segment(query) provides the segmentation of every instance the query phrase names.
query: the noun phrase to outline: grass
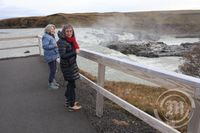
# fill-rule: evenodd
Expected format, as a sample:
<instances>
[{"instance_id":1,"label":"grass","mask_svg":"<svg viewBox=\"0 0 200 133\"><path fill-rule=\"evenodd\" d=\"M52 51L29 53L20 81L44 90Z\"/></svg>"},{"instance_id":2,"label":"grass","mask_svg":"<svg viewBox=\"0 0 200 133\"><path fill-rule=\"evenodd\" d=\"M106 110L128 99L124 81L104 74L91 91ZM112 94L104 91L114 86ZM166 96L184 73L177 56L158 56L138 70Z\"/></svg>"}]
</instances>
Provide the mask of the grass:
<instances>
[{"instance_id":1,"label":"grass","mask_svg":"<svg viewBox=\"0 0 200 133\"><path fill-rule=\"evenodd\" d=\"M109 90L109 91L123 99L135 106L148 113L152 115L153 115L153 109L155 108L155 104L157 99L166 89L162 88L146 86L146 85L137 84L126 82L122 82L106 81L105 85L105 89Z\"/></svg>"},{"instance_id":2,"label":"grass","mask_svg":"<svg viewBox=\"0 0 200 133\"><path fill-rule=\"evenodd\" d=\"M127 82L121 82L109 81L105 81L104 86L104 88L121 98L133 105L151 115L154 116L154 112L153 109L154 109L156 105L155 105L158 98L161 94L167 90L166 88L156 87L149 86L140 84L136 84ZM97 78L94 76L82 70L79 72L94 82L96 82ZM186 133L187 129L187 126L184 126L179 129L177 129L183 133ZM112 102L112 106L123 111L125 110L113 103Z\"/></svg>"},{"instance_id":3,"label":"grass","mask_svg":"<svg viewBox=\"0 0 200 133\"><path fill-rule=\"evenodd\" d=\"M153 109L155 108L155 104L157 99L163 92L167 90L167 89L159 87L154 87L140 84L136 84L128 82L121 82L109 81L105 81L104 88L121 98L125 100L133 105L150 114L153 115ZM91 80L95 82L96 82L96 77L82 70L79 72Z\"/></svg>"}]
</instances>

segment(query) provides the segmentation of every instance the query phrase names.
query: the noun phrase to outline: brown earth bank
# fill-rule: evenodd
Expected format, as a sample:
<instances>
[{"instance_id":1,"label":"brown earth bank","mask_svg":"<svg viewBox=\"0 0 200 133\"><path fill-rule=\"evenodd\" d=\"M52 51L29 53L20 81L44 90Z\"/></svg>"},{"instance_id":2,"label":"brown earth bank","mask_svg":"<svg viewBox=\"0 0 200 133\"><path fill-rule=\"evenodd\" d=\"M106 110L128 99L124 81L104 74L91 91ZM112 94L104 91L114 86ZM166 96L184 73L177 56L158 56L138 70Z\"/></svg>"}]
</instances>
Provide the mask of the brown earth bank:
<instances>
[{"instance_id":1,"label":"brown earth bank","mask_svg":"<svg viewBox=\"0 0 200 133\"><path fill-rule=\"evenodd\" d=\"M61 13L49 15L47 16L29 17L13 18L0 20L0 29L7 28L30 28L43 27L50 23L52 23L59 27L66 23L70 23L78 27L91 27L96 26L94 27L102 26L106 27L123 28L129 30L143 30L155 32L166 33L171 33L194 34L200 34L200 10L182 10L178 11L164 11L134 12L118 13L120 12L100 13L79 13L69 14Z\"/></svg>"}]
</instances>

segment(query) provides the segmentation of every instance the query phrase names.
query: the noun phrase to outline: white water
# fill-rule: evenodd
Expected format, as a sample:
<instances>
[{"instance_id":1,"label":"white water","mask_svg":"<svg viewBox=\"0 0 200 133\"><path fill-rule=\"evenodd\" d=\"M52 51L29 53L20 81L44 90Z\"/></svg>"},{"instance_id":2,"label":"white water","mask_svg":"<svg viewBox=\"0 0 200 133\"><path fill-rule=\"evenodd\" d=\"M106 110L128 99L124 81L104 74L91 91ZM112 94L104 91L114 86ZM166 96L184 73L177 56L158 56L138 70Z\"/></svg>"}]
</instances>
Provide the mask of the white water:
<instances>
[{"instance_id":1,"label":"white water","mask_svg":"<svg viewBox=\"0 0 200 133\"><path fill-rule=\"evenodd\" d=\"M166 57L154 58L138 57L134 55L125 55L119 52L100 45L100 43L105 42L114 41L112 40L119 41L135 41L136 37L134 34L125 32L120 32L108 29L80 28L75 28L76 37L79 44L81 48L83 48L94 51L102 53L106 55L113 56L130 60L143 64L147 66L157 67L160 69L171 71L177 71L179 66L182 62L180 57ZM0 38L3 38L20 36L43 35L43 28L35 28L33 29L0 29ZM144 84L151 84L151 83L123 73L112 69L106 69L106 80L112 80L129 81ZM0 50L0 58L20 56L25 56L38 53L38 48L21 48L23 49L9 50ZM15 46L28 45L37 44L39 40L35 39L26 39L22 40L0 41L0 48L11 47ZM174 44L178 45L185 42L195 42L200 40L197 38L176 38L167 36L163 36L157 41L162 41L170 45ZM78 60L80 68L89 72L95 75L97 74L97 64L87 60L80 57L79 56ZM29 49L30 53L23 53Z\"/></svg>"}]
</instances>

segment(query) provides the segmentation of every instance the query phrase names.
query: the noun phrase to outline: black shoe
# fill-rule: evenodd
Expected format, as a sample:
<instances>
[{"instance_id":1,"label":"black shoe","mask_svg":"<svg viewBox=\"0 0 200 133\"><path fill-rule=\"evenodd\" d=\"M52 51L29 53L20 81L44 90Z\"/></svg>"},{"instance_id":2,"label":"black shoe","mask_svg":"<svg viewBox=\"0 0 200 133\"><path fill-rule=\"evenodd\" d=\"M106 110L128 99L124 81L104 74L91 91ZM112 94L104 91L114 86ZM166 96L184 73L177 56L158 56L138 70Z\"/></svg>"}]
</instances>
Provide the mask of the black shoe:
<instances>
[{"instance_id":1,"label":"black shoe","mask_svg":"<svg viewBox=\"0 0 200 133\"><path fill-rule=\"evenodd\" d=\"M69 103L70 104L68 100L66 98L65 105L67 107L69 107ZM80 104L77 100L75 103L74 101L74 105L80 106Z\"/></svg>"},{"instance_id":2,"label":"black shoe","mask_svg":"<svg viewBox=\"0 0 200 133\"><path fill-rule=\"evenodd\" d=\"M69 107L69 103L66 99L65 104L66 105L64 106Z\"/></svg>"}]
</instances>

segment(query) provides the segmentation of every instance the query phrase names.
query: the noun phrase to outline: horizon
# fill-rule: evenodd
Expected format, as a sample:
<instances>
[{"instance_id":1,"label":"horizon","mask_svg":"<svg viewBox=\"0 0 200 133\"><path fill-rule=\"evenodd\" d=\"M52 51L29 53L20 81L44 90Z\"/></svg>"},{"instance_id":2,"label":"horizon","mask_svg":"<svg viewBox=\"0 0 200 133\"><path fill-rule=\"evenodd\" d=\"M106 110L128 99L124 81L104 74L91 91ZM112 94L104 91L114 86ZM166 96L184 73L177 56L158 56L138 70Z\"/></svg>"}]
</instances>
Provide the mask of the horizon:
<instances>
[{"instance_id":1,"label":"horizon","mask_svg":"<svg viewBox=\"0 0 200 133\"><path fill-rule=\"evenodd\" d=\"M72 14L73 13L93 13L93 12L97 13L118 12L133 12L154 11L160 11L193 10L200 10L200 1L198 0L182 0L180 3L180 0L147 0L149 1L143 0L129 0L119 1L109 0L111 1L103 0L84 0L86 1L78 0L69 1L65 0L60 0L56 1L50 0L45 0L41 1L37 0L32 1L30 0L1 0L0 3L1 4L0 11L0 19L14 18L19 17L45 16L53 14L62 13Z\"/></svg>"},{"instance_id":2,"label":"horizon","mask_svg":"<svg viewBox=\"0 0 200 133\"><path fill-rule=\"evenodd\" d=\"M179 12L184 11L200 11L200 9L196 10L197 9L193 10L195 9L188 9L184 10L156 10L142 11L134 11L120 12L115 11L117 12L82 12L68 13L61 12L50 14L44 15L40 15L26 16L17 16L19 17L15 16L17 17L4 18L0 18L0 20L9 19L21 18L36 17L41 17L48 16L56 14L85 14L90 13L88 14L92 13L90 14L95 13L101 13L99 14L103 13L101 14L108 13L132 13L147 12L177 12L181 11Z\"/></svg>"}]
</instances>

